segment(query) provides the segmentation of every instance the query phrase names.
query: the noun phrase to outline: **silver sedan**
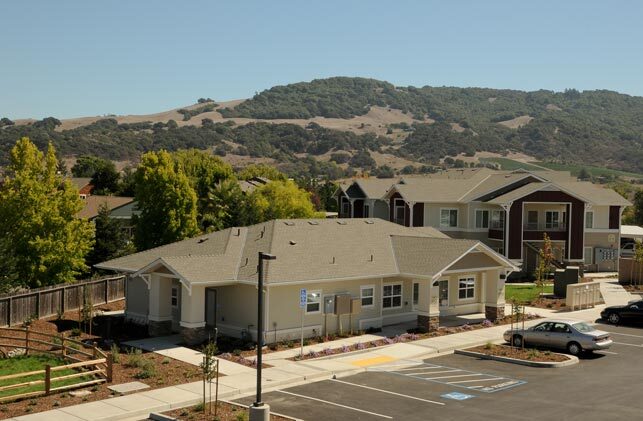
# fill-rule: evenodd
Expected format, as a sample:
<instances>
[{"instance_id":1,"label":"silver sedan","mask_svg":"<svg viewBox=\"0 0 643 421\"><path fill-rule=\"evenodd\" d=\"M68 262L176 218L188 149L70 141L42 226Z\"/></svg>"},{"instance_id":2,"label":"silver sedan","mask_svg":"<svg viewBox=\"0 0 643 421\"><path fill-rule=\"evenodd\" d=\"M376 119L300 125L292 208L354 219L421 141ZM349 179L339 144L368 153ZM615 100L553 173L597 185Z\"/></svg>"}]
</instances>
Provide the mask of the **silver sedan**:
<instances>
[{"instance_id":1,"label":"silver sedan","mask_svg":"<svg viewBox=\"0 0 643 421\"><path fill-rule=\"evenodd\" d=\"M564 349L569 353L573 355L578 355L584 351L590 351L607 349L611 346L612 342L608 332L598 330L584 322L566 319L548 319L528 329L515 329L506 331L503 336L506 341L518 347L524 344L533 346Z\"/></svg>"}]
</instances>

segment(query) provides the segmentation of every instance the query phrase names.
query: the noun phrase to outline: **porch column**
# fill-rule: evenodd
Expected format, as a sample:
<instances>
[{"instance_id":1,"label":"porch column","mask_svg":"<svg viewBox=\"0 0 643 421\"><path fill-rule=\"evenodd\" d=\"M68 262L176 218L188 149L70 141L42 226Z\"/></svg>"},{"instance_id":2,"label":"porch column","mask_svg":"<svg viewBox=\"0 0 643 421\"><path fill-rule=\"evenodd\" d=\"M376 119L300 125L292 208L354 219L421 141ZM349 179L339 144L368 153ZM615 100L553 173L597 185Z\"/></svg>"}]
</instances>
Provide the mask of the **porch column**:
<instances>
[{"instance_id":1,"label":"porch column","mask_svg":"<svg viewBox=\"0 0 643 421\"><path fill-rule=\"evenodd\" d=\"M351 218L354 218L354 213L355 205L354 207L355 199L349 199L350 205Z\"/></svg>"},{"instance_id":2,"label":"porch column","mask_svg":"<svg viewBox=\"0 0 643 421\"><path fill-rule=\"evenodd\" d=\"M504 317L505 305L505 292L504 279L500 279L501 270L495 269L497 270L489 270L482 273L482 281L483 299L481 300L484 304L485 316L488 320L493 321Z\"/></svg>"},{"instance_id":3,"label":"porch column","mask_svg":"<svg viewBox=\"0 0 643 421\"><path fill-rule=\"evenodd\" d=\"M413 214L415 202L407 202L407 206L408 205L410 210L409 215L409 219L410 219L409 223L409 227L413 227L413 222L414 212Z\"/></svg>"},{"instance_id":4,"label":"porch column","mask_svg":"<svg viewBox=\"0 0 643 421\"><path fill-rule=\"evenodd\" d=\"M172 278L162 277L157 274L151 273L149 283L149 304L148 327L148 333L152 336L161 336L171 334L172 328L171 297L171 288Z\"/></svg>"},{"instance_id":5,"label":"porch column","mask_svg":"<svg viewBox=\"0 0 643 421\"><path fill-rule=\"evenodd\" d=\"M205 311L205 286L193 286L187 287L182 282L181 301L181 318L180 322L181 330L181 334L186 343L190 345L200 344L208 339L208 333L206 328Z\"/></svg>"},{"instance_id":6,"label":"porch column","mask_svg":"<svg viewBox=\"0 0 643 421\"><path fill-rule=\"evenodd\" d=\"M503 240L504 244L504 255L509 258L509 236L510 214L510 210L513 202L509 202L509 203L501 205L505 212L505 219L504 236Z\"/></svg>"},{"instance_id":7,"label":"porch column","mask_svg":"<svg viewBox=\"0 0 643 421\"><path fill-rule=\"evenodd\" d=\"M439 305L438 300L439 292L439 288L433 286L434 280L416 280L419 284L419 299L416 307L417 315L417 325L419 329L427 331L433 331L438 329L439 325Z\"/></svg>"}]
</instances>

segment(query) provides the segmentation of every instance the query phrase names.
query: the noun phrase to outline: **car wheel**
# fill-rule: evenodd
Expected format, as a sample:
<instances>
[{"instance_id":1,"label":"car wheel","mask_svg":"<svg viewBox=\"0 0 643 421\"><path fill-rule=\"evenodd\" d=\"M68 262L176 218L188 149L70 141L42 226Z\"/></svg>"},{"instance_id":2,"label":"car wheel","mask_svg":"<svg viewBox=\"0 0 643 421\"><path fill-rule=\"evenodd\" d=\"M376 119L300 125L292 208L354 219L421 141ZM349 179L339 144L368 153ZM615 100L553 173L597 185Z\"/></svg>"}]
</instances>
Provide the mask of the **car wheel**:
<instances>
[{"instance_id":1,"label":"car wheel","mask_svg":"<svg viewBox=\"0 0 643 421\"><path fill-rule=\"evenodd\" d=\"M569 354L576 356L577 356L582 353L583 350L580 344L576 342L570 342L567 346L567 350Z\"/></svg>"},{"instance_id":2,"label":"car wheel","mask_svg":"<svg viewBox=\"0 0 643 421\"><path fill-rule=\"evenodd\" d=\"M523 339L521 335L514 335L512 338L512 344L517 347L522 347L523 345Z\"/></svg>"},{"instance_id":3,"label":"car wheel","mask_svg":"<svg viewBox=\"0 0 643 421\"><path fill-rule=\"evenodd\" d=\"M608 319L609 323L614 324L618 324L620 321L620 315L616 313L610 313L608 317Z\"/></svg>"}]
</instances>

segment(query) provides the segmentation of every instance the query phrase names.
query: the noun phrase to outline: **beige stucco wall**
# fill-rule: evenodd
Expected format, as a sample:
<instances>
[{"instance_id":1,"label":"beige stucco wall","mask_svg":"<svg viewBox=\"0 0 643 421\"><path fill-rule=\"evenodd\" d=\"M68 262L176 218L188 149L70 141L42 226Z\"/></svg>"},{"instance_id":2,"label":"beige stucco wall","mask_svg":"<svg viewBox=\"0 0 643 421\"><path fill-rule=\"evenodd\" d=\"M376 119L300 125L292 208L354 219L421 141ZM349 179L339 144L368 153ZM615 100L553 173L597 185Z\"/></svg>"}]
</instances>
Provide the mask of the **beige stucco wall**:
<instances>
[{"instance_id":1,"label":"beige stucco wall","mask_svg":"<svg viewBox=\"0 0 643 421\"><path fill-rule=\"evenodd\" d=\"M605 248L613 248L617 250L620 248L619 241L619 236L617 231L611 232L589 232L585 231L585 241L584 246L590 248L592 257L591 263L585 262L590 265L586 268L589 270L608 271L613 271L617 270L617 261L603 261L597 266L595 266L596 262L594 259L594 249L598 247ZM615 241L608 241L611 239Z\"/></svg>"},{"instance_id":2,"label":"beige stucco wall","mask_svg":"<svg viewBox=\"0 0 643 421\"><path fill-rule=\"evenodd\" d=\"M247 329L251 324L250 333L256 333L257 313L257 289L255 285L237 284L232 286L217 287L217 307L216 311L217 323L217 327L220 332L227 335L239 336L242 329Z\"/></svg>"},{"instance_id":3,"label":"beige stucco wall","mask_svg":"<svg viewBox=\"0 0 643 421\"><path fill-rule=\"evenodd\" d=\"M443 203L424 203L424 225L434 227L446 231L458 229L440 227L440 215L441 209L458 209L458 228L466 228L467 226L468 215L467 210L467 205L463 204Z\"/></svg>"},{"instance_id":4,"label":"beige stucco wall","mask_svg":"<svg viewBox=\"0 0 643 421\"><path fill-rule=\"evenodd\" d=\"M149 308L149 291L147 285L143 279L139 277L127 277L126 296L126 307L125 311L127 319L142 324L147 323Z\"/></svg>"},{"instance_id":5,"label":"beige stucco wall","mask_svg":"<svg viewBox=\"0 0 643 421\"><path fill-rule=\"evenodd\" d=\"M593 229L609 229L609 206L593 206L587 211L593 212Z\"/></svg>"},{"instance_id":6,"label":"beige stucco wall","mask_svg":"<svg viewBox=\"0 0 643 421\"><path fill-rule=\"evenodd\" d=\"M476 272L470 272L464 271L443 276L439 279L449 281L449 293L448 306L439 308L439 314L443 316L481 312L485 311L485 305L500 306L504 305L505 301L504 280L500 280L500 270L491 270ZM475 277L475 282L474 297L466 299L459 299L459 279L469 277ZM433 288L435 294L439 294L439 288ZM436 313L435 308L433 308L431 313Z\"/></svg>"}]
</instances>

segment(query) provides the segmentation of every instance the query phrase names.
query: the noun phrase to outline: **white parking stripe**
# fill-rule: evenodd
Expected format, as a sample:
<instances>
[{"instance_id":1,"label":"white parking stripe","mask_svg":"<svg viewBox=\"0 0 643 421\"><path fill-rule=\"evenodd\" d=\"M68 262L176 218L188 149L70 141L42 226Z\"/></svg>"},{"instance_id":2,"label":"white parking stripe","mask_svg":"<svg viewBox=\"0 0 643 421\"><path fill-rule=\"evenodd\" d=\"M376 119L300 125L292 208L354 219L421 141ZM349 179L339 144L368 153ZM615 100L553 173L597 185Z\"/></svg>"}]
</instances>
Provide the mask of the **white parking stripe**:
<instances>
[{"instance_id":1,"label":"white parking stripe","mask_svg":"<svg viewBox=\"0 0 643 421\"><path fill-rule=\"evenodd\" d=\"M330 379L332 381L353 386L363 388L380 392L403 397L424 402L429 403L440 405L445 405L444 403L440 402L433 401L412 396L399 393L385 390L367 386L362 385L335 379Z\"/></svg>"},{"instance_id":2,"label":"white parking stripe","mask_svg":"<svg viewBox=\"0 0 643 421\"><path fill-rule=\"evenodd\" d=\"M400 374L409 375L407 376L420 375L430 375L442 373L449 373L461 371L463 370L454 369L454 370L439 371L427 372L404 373L400 373Z\"/></svg>"},{"instance_id":3,"label":"white parking stripe","mask_svg":"<svg viewBox=\"0 0 643 421\"><path fill-rule=\"evenodd\" d=\"M319 402L339 407L351 410L368 414L376 416L387 419L394 419L390 416L389 416L352 407L320 399L308 396L285 391L281 390L276 390L278 392L298 397Z\"/></svg>"},{"instance_id":4,"label":"white parking stripe","mask_svg":"<svg viewBox=\"0 0 643 421\"><path fill-rule=\"evenodd\" d=\"M608 332L612 335L626 336L630 337L643 338L643 336L638 335L628 334L613 332Z\"/></svg>"},{"instance_id":5,"label":"white parking stripe","mask_svg":"<svg viewBox=\"0 0 643 421\"><path fill-rule=\"evenodd\" d=\"M612 343L616 344L630 346L636 347L643 348L643 345L637 344L624 343L618 342L616 342L616 341Z\"/></svg>"},{"instance_id":6,"label":"white parking stripe","mask_svg":"<svg viewBox=\"0 0 643 421\"><path fill-rule=\"evenodd\" d=\"M420 370L431 370L443 368L445 367L437 366L428 366L424 367L420 366L416 366L416 367L407 368L395 370L401 372L405 371Z\"/></svg>"},{"instance_id":7,"label":"white parking stripe","mask_svg":"<svg viewBox=\"0 0 643 421\"><path fill-rule=\"evenodd\" d=\"M596 352L601 353L614 355L618 355L618 353L609 351L601 350L600 351L596 351Z\"/></svg>"},{"instance_id":8,"label":"white parking stripe","mask_svg":"<svg viewBox=\"0 0 643 421\"><path fill-rule=\"evenodd\" d=\"M458 381L448 382L448 384L455 384L473 382L481 382L485 381L500 380L504 378L502 377L493 377L491 378L482 379L466 380ZM469 387L476 388L481 387L483 386L471 386Z\"/></svg>"},{"instance_id":9,"label":"white parking stripe","mask_svg":"<svg viewBox=\"0 0 643 421\"><path fill-rule=\"evenodd\" d=\"M463 375L445 376L429 378L424 378L427 380L445 379L448 378L467 377L478 376L482 376L485 374L461 374Z\"/></svg>"}]
</instances>

